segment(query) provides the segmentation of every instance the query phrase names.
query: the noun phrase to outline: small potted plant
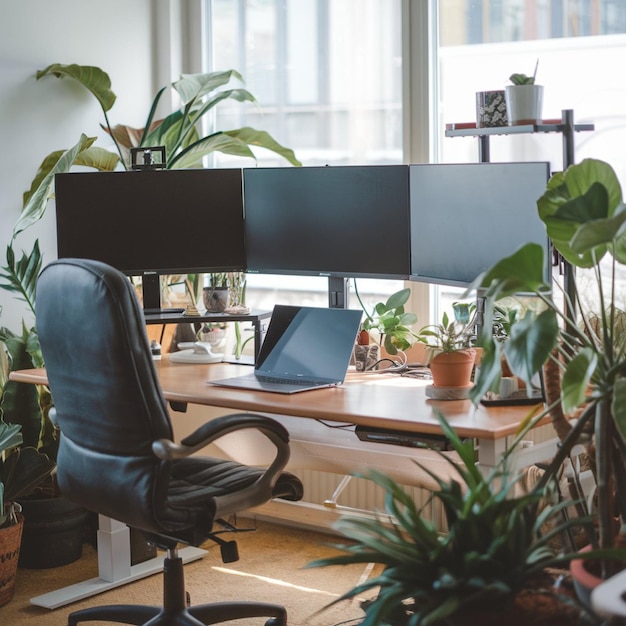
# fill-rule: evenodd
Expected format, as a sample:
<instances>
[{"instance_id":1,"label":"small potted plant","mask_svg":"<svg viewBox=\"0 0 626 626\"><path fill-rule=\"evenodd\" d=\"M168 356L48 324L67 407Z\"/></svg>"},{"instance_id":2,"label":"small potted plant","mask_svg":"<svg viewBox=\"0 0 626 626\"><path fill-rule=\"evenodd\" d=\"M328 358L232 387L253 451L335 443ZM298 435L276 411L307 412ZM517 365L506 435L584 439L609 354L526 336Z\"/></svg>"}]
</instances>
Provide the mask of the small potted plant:
<instances>
[{"instance_id":1,"label":"small potted plant","mask_svg":"<svg viewBox=\"0 0 626 626\"><path fill-rule=\"evenodd\" d=\"M543 86L536 84L537 63L532 77L522 73L513 73L509 78L512 84L505 87L505 97L508 125L539 124L542 120L543 92Z\"/></svg>"},{"instance_id":2,"label":"small potted plant","mask_svg":"<svg viewBox=\"0 0 626 626\"><path fill-rule=\"evenodd\" d=\"M429 354L429 363L433 379L433 387L466 390L471 386L471 377L476 358L475 342L476 336L476 304L470 303L454 302L453 307L453 319L444 312L440 323L425 326L418 332L418 340L427 347Z\"/></svg>"},{"instance_id":3,"label":"small potted plant","mask_svg":"<svg viewBox=\"0 0 626 626\"><path fill-rule=\"evenodd\" d=\"M55 466L54 462L34 448L24 445L20 424L8 424L0 419L0 607L12 598L18 563L24 519L21 513L21 507L16 500L30 493L50 475Z\"/></svg>"},{"instance_id":4,"label":"small potted plant","mask_svg":"<svg viewBox=\"0 0 626 626\"><path fill-rule=\"evenodd\" d=\"M370 313L359 296L355 280L355 293L365 314L365 318L362 322L357 340L357 346L363 347L361 351L367 351L367 362L373 364L378 361L380 351L383 347L387 354L392 356L397 355L399 351L404 351L411 347L417 340L417 336L409 327L417 322L417 317L414 313L406 312L404 307L410 296L410 288L405 288L394 293L384 302L378 302ZM370 369L366 366L360 369Z\"/></svg>"},{"instance_id":5,"label":"small potted plant","mask_svg":"<svg viewBox=\"0 0 626 626\"><path fill-rule=\"evenodd\" d=\"M228 273L212 273L208 275L208 284L203 287L203 302L207 312L216 313L224 312L229 302Z\"/></svg>"}]
</instances>

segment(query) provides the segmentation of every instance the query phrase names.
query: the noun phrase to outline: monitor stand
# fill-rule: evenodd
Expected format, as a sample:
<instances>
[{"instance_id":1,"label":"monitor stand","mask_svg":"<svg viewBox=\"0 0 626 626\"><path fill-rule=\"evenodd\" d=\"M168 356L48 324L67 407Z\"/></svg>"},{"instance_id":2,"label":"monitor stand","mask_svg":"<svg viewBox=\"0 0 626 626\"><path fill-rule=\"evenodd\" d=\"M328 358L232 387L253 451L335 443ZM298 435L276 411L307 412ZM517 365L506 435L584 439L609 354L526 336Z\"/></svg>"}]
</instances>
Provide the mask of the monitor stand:
<instances>
[{"instance_id":1,"label":"monitor stand","mask_svg":"<svg viewBox=\"0 0 626 626\"><path fill-rule=\"evenodd\" d=\"M142 275L142 282L143 304L144 314L166 314L183 313L185 308L161 308L161 293L160 276L155 272L147 272Z\"/></svg>"},{"instance_id":2,"label":"monitor stand","mask_svg":"<svg viewBox=\"0 0 626 626\"><path fill-rule=\"evenodd\" d=\"M341 277L328 277L329 308L341 308L343 309L348 308L349 296L349 278Z\"/></svg>"}]
</instances>

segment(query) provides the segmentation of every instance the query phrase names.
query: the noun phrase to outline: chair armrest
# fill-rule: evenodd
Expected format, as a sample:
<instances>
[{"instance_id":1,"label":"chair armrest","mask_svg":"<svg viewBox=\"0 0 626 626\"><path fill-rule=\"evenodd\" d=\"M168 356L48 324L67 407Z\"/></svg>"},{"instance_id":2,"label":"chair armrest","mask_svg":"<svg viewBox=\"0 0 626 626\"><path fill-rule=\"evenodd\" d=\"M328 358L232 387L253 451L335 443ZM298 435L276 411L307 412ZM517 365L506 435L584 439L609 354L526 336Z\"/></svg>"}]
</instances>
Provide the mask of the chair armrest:
<instances>
[{"instance_id":1,"label":"chair armrest","mask_svg":"<svg viewBox=\"0 0 626 626\"><path fill-rule=\"evenodd\" d=\"M229 433L239 430L252 428L260 431L264 434L278 447L289 442L289 435L287 430L279 423L268 417L246 413L238 413L220 417L207 422L183 439L179 444L165 439L160 439L152 443L153 451L157 457L163 460L170 460L187 457L203 448L210 443Z\"/></svg>"},{"instance_id":2,"label":"chair armrest","mask_svg":"<svg viewBox=\"0 0 626 626\"><path fill-rule=\"evenodd\" d=\"M290 455L288 431L280 424L271 418L254 414L240 413L223 416L206 423L185 438L178 444L165 439L154 441L152 447L154 454L162 460L173 460L189 456L224 435L243 429L255 429L267 437L276 446L276 455L272 462L253 484L238 491L215 497L216 516L221 517L259 505L283 494L277 493L280 476L288 461ZM289 497L289 499L299 499L299 497Z\"/></svg>"}]
</instances>

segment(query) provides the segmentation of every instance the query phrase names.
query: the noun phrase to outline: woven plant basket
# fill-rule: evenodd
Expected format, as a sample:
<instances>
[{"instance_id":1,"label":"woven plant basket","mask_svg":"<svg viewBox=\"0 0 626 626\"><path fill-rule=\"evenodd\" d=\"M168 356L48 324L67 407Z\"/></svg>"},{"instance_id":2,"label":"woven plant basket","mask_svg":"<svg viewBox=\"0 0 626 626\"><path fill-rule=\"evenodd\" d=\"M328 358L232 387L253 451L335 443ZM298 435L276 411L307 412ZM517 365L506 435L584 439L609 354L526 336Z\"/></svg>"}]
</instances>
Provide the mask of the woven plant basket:
<instances>
[{"instance_id":1,"label":"woven plant basket","mask_svg":"<svg viewBox=\"0 0 626 626\"><path fill-rule=\"evenodd\" d=\"M8 527L0 529L0 606L9 602L13 596L16 575L18 566L18 562L24 518L21 514L17 514L18 519L18 523Z\"/></svg>"}]
</instances>

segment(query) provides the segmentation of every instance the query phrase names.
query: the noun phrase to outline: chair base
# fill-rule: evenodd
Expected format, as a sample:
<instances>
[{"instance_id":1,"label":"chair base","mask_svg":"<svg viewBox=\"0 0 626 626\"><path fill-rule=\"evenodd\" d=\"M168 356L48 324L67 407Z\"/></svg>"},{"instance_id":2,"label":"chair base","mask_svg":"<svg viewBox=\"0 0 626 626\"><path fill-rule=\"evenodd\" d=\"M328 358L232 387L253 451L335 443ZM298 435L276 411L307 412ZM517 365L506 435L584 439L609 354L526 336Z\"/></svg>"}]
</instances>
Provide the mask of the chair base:
<instances>
[{"instance_id":1,"label":"chair base","mask_svg":"<svg viewBox=\"0 0 626 626\"><path fill-rule=\"evenodd\" d=\"M103 621L140 626L206 626L236 619L263 617L270 618L265 622L265 626L287 626L287 618L286 609L280 605L258 602L221 602L192 606L188 606L187 596L184 586L183 562L181 558L168 556L164 561L163 579L164 601L163 607L132 605L112 605L88 608L71 613L68 618L68 626L75 626L80 623L92 621Z\"/></svg>"},{"instance_id":2,"label":"chair base","mask_svg":"<svg viewBox=\"0 0 626 626\"><path fill-rule=\"evenodd\" d=\"M264 603L248 602L234 603L226 602L193 606L173 613L167 612L162 608L136 605L114 605L95 607L74 612L68 617L68 626L74 626L83 622L96 621L105 621L123 624L141 626L206 626L236 619L263 617L270 618L265 622L265 626L287 626L287 617L285 608L279 605Z\"/></svg>"}]
</instances>

